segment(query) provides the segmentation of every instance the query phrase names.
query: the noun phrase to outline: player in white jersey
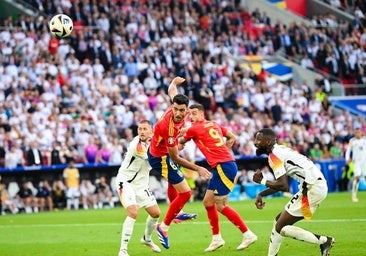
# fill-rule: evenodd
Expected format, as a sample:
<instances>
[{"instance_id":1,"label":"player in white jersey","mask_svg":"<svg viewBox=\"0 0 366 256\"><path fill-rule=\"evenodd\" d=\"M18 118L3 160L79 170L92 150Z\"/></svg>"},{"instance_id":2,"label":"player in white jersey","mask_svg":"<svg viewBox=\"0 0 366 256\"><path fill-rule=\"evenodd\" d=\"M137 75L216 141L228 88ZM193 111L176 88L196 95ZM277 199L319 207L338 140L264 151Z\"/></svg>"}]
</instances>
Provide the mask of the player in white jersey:
<instances>
[{"instance_id":1,"label":"player in white jersey","mask_svg":"<svg viewBox=\"0 0 366 256\"><path fill-rule=\"evenodd\" d=\"M361 175L366 176L366 138L362 136L362 132L360 128L356 128L354 132L354 137L350 139L347 148L345 156L346 162L348 165L353 160L354 168L354 178L352 186L352 202L358 202L357 193L359 185ZM352 152L352 157L351 155Z\"/></svg>"},{"instance_id":2,"label":"player in white jersey","mask_svg":"<svg viewBox=\"0 0 366 256\"><path fill-rule=\"evenodd\" d=\"M118 172L116 179L116 185L121 203L127 211L127 216L122 226L121 241L119 256L128 256L127 247L133 232L134 224L137 218L138 208L144 207L148 214L144 235L141 239L141 243L150 247L155 252L161 252L161 250L152 240L151 236L154 231L160 215L160 209L154 196L149 189L149 174L151 167L148 162L147 155L147 150L152 133L152 128L151 123L147 120L143 120L138 125L137 133L139 134L130 142L127 152Z\"/></svg>"},{"instance_id":3,"label":"player in white jersey","mask_svg":"<svg viewBox=\"0 0 366 256\"><path fill-rule=\"evenodd\" d=\"M263 209L265 203L261 198L275 193L278 191L288 191L289 185L288 180L288 176L293 178L299 182L299 192L294 195L286 205L283 211L276 216L273 229L271 234L268 255L273 256L278 254L283 237L288 237L307 242L319 245L322 256L329 255L332 246L334 242L334 238L328 236L318 235L298 227L292 225L303 219L310 219L322 201L326 198L328 190L326 181L322 173L314 163L305 156L290 148L276 144L276 134L272 129L264 128L256 132L254 144L257 149L257 155L267 154L269 165L273 171L275 179L271 181L263 178L263 174L259 170L254 174L253 180L266 186L268 188L257 194L255 204L258 209Z\"/></svg>"}]
</instances>

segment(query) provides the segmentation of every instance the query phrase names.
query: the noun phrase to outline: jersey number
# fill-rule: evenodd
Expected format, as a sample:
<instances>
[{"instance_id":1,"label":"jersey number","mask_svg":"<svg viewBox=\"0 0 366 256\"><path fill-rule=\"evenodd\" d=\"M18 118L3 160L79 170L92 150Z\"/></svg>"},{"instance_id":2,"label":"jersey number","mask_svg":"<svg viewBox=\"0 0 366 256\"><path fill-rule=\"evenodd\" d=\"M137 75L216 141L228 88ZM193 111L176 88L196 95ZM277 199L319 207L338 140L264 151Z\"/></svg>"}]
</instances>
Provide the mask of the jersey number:
<instances>
[{"instance_id":1,"label":"jersey number","mask_svg":"<svg viewBox=\"0 0 366 256\"><path fill-rule=\"evenodd\" d=\"M169 161L169 164L173 170L178 170L178 168L176 164L172 161Z\"/></svg>"},{"instance_id":2,"label":"jersey number","mask_svg":"<svg viewBox=\"0 0 366 256\"><path fill-rule=\"evenodd\" d=\"M218 142L215 143L215 145L218 147L223 145L224 143L222 136L218 133L218 131L213 128L212 128L210 129L209 130L209 135Z\"/></svg>"},{"instance_id":3,"label":"jersey number","mask_svg":"<svg viewBox=\"0 0 366 256\"><path fill-rule=\"evenodd\" d=\"M290 201L292 205L293 204L295 204L293 203L299 199L299 195L294 195ZM288 205L288 207L289 207L289 206Z\"/></svg>"}]
</instances>

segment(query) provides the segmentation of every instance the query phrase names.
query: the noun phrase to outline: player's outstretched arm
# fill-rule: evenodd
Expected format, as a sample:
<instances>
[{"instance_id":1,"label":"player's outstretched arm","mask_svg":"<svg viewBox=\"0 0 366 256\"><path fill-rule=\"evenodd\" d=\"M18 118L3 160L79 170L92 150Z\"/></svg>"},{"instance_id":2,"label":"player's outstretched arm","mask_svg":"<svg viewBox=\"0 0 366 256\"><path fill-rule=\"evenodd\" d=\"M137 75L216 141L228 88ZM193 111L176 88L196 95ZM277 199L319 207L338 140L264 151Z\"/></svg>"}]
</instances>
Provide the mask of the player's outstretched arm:
<instances>
[{"instance_id":1,"label":"player's outstretched arm","mask_svg":"<svg viewBox=\"0 0 366 256\"><path fill-rule=\"evenodd\" d=\"M177 76L171 82L168 88L168 94L171 100L178 94L178 89L176 88L185 82L185 79L181 77Z\"/></svg>"},{"instance_id":2,"label":"player's outstretched arm","mask_svg":"<svg viewBox=\"0 0 366 256\"><path fill-rule=\"evenodd\" d=\"M179 156L178 148L177 146L175 147L168 147L168 151L171 158L174 162L180 166L181 166L188 169L193 170L197 172L203 177L207 179L208 179L211 177L211 173L205 168L195 164Z\"/></svg>"}]
</instances>

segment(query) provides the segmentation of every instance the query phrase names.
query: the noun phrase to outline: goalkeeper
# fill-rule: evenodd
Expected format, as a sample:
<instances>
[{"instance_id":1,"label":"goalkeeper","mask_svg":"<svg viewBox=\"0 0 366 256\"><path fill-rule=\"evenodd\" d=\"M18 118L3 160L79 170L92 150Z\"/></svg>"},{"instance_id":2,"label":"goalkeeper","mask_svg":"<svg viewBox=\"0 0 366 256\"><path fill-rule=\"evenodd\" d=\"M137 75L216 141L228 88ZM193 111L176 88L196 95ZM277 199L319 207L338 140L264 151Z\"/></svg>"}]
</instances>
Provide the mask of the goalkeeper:
<instances>
[{"instance_id":1,"label":"goalkeeper","mask_svg":"<svg viewBox=\"0 0 366 256\"><path fill-rule=\"evenodd\" d=\"M267 128L263 128L255 134L254 144L257 149L257 155L267 154L269 165L274 172L275 180L270 181L265 179L259 170L253 175L253 181L260 183L268 187L267 189L259 193L256 198L255 204L258 209L263 209L265 203L262 198L280 191L288 191L288 175L299 182L300 191L293 196L287 204L282 212L278 214L275 220L273 229L271 233L268 255L273 256L278 254L283 237L289 237L298 240L319 245L322 256L329 255L332 246L334 242L334 238L329 236L318 235L298 227L292 225L305 218L309 220L323 200L326 198L328 190L327 183L322 173L312 161L303 155L288 147L276 144L276 133L271 129Z\"/></svg>"}]
</instances>

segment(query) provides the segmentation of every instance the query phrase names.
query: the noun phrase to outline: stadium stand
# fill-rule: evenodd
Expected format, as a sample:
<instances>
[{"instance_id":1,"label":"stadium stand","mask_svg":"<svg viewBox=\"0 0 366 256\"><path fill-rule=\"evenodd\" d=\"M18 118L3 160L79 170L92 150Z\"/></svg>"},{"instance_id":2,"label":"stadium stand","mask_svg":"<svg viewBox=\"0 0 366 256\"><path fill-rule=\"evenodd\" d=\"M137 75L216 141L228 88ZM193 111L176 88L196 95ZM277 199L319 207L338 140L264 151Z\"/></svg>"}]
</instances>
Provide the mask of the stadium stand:
<instances>
[{"instance_id":1,"label":"stadium stand","mask_svg":"<svg viewBox=\"0 0 366 256\"><path fill-rule=\"evenodd\" d=\"M38 166L28 166L26 159L32 142L37 141L41 155L42 167L52 171L51 158L57 151L61 158L60 170L69 158L74 158L79 166L88 166L96 171L87 178L94 180L107 170L112 170L106 177L110 179L114 176L113 170L119 165L126 147L136 133L136 123L143 119L150 119L154 124L169 104L165 92L170 81L176 74L185 77L187 81L181 92L190 96L193 103L203 101L200 91L204 82L212 92L208 102L207 117L231 128L238 136L238 141L232 150L238 157L253 156L255 150L250 138L258 128L267 125L272 126L280 135L279 141L307 155L314 144L329 148L338 140L344 149L356 126L360 126L366 132L364 115L359 118L349 111L340 112L328 103L332 92L321 82L327 73L344 82L364 81L365 49L362 41L365 36L363 26L335 20L331 13L312 17L310 26L294 22L289 24L271 18L271 14L257 9L250 10L242 1L219 1L213 0L185 1L34 1L27 1L43 15L36 17L18 14L4 18L1 23L0 42L0 144L5 153L0 171L7 182L33 178L24 174L23 170L37 171ZM265 71L266 65L257 59L272 59L284 52L288 62L299 63L306 52L314 64L314 70L322 70L319 80L307 81L292 79L291 74L284 79L279 79ZM51 37L47 25L47 20L56 13L66 13L74 20L76 27L71 36L60 40ZM110 149L109 158L98 164L89 159L102 159L98 155L106 148ZM281 62L274 62L272 67L276 66L287 75L290 68ZM365 87L352 87L348 94L362 94ZM10 157L16 158L16 168L8 168L6 159ZM8 153L14 144L18 148L15 154ZM47 175L51 179L61 178L57 175ZM198 152L196 158L202 157Z\"/></svg>"}]
</instances>

